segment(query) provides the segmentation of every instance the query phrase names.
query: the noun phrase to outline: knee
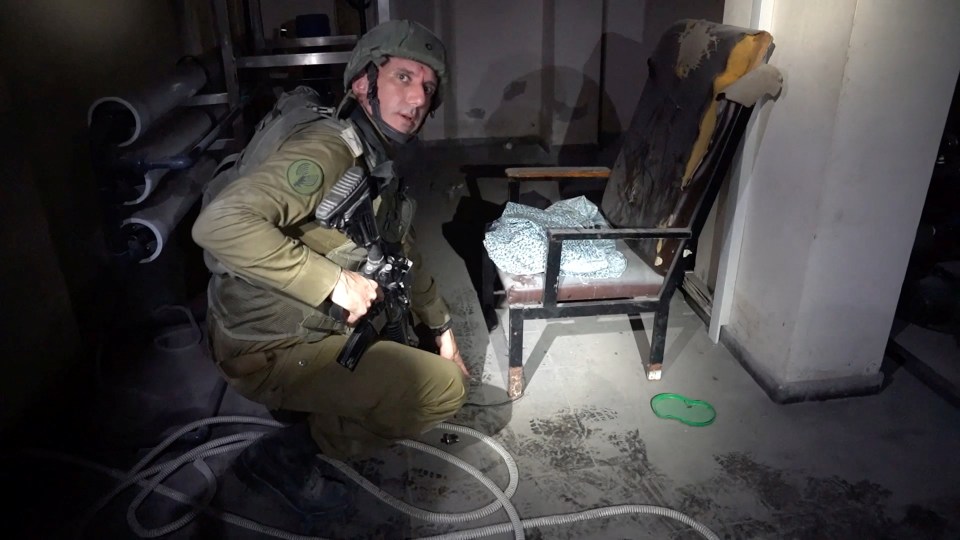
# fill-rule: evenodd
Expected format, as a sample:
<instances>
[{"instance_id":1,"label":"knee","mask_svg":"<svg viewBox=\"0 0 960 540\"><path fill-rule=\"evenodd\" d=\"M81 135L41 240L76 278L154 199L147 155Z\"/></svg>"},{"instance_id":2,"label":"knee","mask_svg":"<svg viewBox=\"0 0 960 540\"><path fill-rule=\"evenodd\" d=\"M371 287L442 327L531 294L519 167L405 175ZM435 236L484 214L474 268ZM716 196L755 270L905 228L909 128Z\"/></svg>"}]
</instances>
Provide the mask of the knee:
<instances>
[{"instance_id":1,"label":"knee","mask_svg":"<svg viewBox=\"0 0 960 540\"><path fill-rule=\"evenodd\" d=\"M443 390L436 397L432 405L436 410L436 414L448 417L453 416L462 406L466 400L467 394L467 381L458 370L453 376L444 381Z\"/></svg>"},{"instance_id":2,"label":"knee","mask_svg":"<svg viewBox=\"0 0 960 540\"><path fill-rule=\"evenodd\" d=\"M412 418L416 419L413 423L422 424L415 427L416 431L422 431L455 415L467 399L467 381L455 366L451 363L453 370L444 369L434 373L428 382L420 387L414 400Z\"/></svg>"},{"instance_id":3,"label":"knee","mask_svg":"<svg viewBox=\"0 0 960 540\"><path fill-rule=\"evenodd\" d=\"M384 386L388 390L371 413L369 420L378 426L376 431L387 438L409 438L417 436L454 416L466 401L468 389L468 382L455 363L438 356L406 348L395 350L397 354L413 354L414 358L401 362L392 357L390 382Z\"/></svg>"}]
</instances>

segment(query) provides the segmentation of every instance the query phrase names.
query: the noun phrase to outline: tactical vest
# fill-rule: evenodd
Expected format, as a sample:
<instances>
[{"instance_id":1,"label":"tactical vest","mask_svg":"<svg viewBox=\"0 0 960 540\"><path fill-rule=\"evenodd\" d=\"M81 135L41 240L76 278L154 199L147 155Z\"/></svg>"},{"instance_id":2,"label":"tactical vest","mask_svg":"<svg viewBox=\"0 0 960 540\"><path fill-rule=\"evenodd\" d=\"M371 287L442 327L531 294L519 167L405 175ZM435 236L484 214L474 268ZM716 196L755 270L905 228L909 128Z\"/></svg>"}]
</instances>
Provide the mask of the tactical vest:
<instances>
[{"instance_id":1,"label":"tactical vest","mask_svg":"<svg viewBox=\"0 0 960 540\"><path fill-rule=\"evenodd\" d=\"M321 105L320 96L310 87L300 86L291 91L281 94L271 111L265 115L257 125L251 139L241 152L229 155L222 160L215 171L213 180L209 183L205 191L202 205L206 206L229 183L252 170L278 149L289 137L307 125L318 120L331 118L333 109Z\"/></svg>"},{"instance_id":2,"label":"tactical vest","mask_svg":"<svg viewBox=\"0 0 960 540\"><path fill-rule=\"evenodd\" d=\"M208 292L209 309L226 333L235 339L263 341L297 337L310 341L319 340L333 333L348 333L350 328L327 314L332 304L327 300L320 306L310 306L239 276L230 271L210 253L204 251L205 262L212 275ZM368 170L375 166L352 125L332 117L332 109L322 107L315 91L307 87L300 87L281 95L274 107L258 124L250 141L242 152L224 158L218 166L214 179L209 183L202 202L205 207L230 183L254 170L281 147L291 136L312 125L340 138L356 158L363 157ZM409 229L415 208L414 202L399 191L395 180L374 203L381 235L386 241L399 244ZM354 271L358 270L366 258L366 250L355 244L337 231L328 231L334 248L322 254L342 267Z\"/></svg>"}]
</instances>

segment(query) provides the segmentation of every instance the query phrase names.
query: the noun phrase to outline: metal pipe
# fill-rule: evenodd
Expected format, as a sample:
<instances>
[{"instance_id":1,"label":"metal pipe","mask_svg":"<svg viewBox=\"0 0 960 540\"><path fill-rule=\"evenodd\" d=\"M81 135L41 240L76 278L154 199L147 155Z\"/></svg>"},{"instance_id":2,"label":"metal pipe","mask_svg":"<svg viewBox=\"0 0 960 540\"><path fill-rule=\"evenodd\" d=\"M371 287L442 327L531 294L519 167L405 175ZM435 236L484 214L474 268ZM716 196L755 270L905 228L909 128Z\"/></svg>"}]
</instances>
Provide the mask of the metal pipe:
<instances>
[{"instance_id":1,"label":"metal pipe","mask_svg":"<svg viewBox=\"0 0 960 540\"><path fill-rule=\"evenodd\" d=\"M349 62L352 52L347 50L340 52L324 52L268 55L241 57L236 60L237 68L260 68L338 64L345 64Z\"/></svg>"},{"instance_id":2,"label":"metal pipe","mask_svg":"<svg viewBox=\"0 0 960 540\"><path fill-rule=\"evenodd\" d=\"M139 210L122 222L121 235L127 239L128 252L133 260L142 263L149 263L159 256L170 235L193 205L199 200L205 186L212 178L217 162L209 156L204 156L191 168L176 172L157 193L152 204Z\"/></svg>"},{"instance_id":3,"label":"metal pipe","mask_svg":"<svg viewBox=\"0 0 960 540\"><path fill-rule=\"evenodd\" d=\"M163 177L172 169L176 169L191 165L187 163L179 164L179 160L197 145L212 128L213 122L210 116L201 110L193 109L186 109L166 119L152 130L131 149L121 160L121 164L126 164L120 178L121 184L130 188L130 193L121 197L123 205L135 205L144 201L156 188Z\"/></svg>"},{"instance_id":4,"label":"metal pipe","mask_svg":"<svg viewBox=\"0 0 960 540\"><path fill-rule=\"evenodd\" d=\"M106 123L114 126L110 131L112 140L106 141L124 147L136 141L148 131L150 127L166 114L195 94L207 83L207 75L202 66L194 62L186 62L176 66L173 72L158 82L125 95L103 97L95 101L88 110L88 126L92 126L96 123Z\"/></svg>"}]
</instances>

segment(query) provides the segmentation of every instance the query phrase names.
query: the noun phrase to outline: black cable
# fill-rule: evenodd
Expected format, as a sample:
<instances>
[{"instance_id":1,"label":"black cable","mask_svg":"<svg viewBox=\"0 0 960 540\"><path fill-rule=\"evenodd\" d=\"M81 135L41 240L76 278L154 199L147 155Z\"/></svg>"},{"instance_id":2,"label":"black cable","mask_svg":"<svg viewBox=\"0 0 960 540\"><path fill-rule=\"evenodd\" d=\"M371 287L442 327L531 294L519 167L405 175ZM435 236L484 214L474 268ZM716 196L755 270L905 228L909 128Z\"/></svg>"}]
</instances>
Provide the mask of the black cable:
<instances>
[{"instance_id":1,"label":"black cable","mask_svg":"<svg viewBox=\"0 0 960 540\"><path fill-rule=\"evenodd\" d=\"M462 407L478 407L482 408L491 407L497 407L511 404L520 400L524 397L523 393L522 395L514 399L496 403L476 403L470 402L464 403Z\"/></svg>"}]
</instances>

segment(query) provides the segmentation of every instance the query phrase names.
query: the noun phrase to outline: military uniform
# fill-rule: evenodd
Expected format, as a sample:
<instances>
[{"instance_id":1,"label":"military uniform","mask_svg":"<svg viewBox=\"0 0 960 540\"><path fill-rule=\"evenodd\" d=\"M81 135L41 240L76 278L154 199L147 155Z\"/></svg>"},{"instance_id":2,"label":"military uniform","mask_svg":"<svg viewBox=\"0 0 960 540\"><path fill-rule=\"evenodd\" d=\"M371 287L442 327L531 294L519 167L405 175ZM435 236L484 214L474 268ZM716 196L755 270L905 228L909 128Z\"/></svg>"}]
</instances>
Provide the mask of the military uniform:
<instances>
[{"instance_id":1,"label":"military uniform","mask_svg":"<svg viewBox=\"0 0 960 540\"><path fill-rule=\"evenodd\" d=\"M231 182L204 207L193 228L193 239L212 256L214 273L209 286L210 339L215 360L226 379L241 394L270 408L308 412L311 435L326 455L342 458L398 438L414 436L453 415L465 401L465 379L454 362L415 348L386 341L373 343L352 373L335 362L349 328L328 315L331 294L343 267L355 271L365 259L366 252L337 231L322 228L314 222L314 212L319 202L347 168L356 165L371 169L385 158L361 136L355 120L323 119L297 127L266 160ZM423 270L410 225L415 204L393 183L373 202L383 240L396 243L413 262L412 313L428 326L436 329L448 323L450 316L431 276Z\"/></svg>"}]
</instances>

